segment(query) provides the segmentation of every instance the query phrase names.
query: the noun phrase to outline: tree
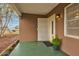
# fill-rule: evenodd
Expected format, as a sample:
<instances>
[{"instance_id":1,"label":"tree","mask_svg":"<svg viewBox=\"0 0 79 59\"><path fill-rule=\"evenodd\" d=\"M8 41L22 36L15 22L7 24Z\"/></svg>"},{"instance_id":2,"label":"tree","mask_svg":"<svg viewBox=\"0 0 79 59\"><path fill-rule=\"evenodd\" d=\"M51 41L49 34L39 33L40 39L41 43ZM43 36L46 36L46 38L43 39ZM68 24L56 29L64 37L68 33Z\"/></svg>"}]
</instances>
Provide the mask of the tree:
<instances>
[{"instance_id":1,"label":"tree","mask_svg":"<svg viewBox=\"0 0 79 59\"><path fill-rule=\"evenodd\" d=\"M7 27L10 32L10 29L8 27L9 21L10 23L12 16L11 18L12 14L12 11L8 8L10 7L6 7L5 4L2 8L2 12L1 10L2 14L0 14L0 37L3 37L6 29ZM5 18L5 22L3 22L3 18ZM3 25L3 23L4 23L4 24Z\"/></svg>"}]
</instances>

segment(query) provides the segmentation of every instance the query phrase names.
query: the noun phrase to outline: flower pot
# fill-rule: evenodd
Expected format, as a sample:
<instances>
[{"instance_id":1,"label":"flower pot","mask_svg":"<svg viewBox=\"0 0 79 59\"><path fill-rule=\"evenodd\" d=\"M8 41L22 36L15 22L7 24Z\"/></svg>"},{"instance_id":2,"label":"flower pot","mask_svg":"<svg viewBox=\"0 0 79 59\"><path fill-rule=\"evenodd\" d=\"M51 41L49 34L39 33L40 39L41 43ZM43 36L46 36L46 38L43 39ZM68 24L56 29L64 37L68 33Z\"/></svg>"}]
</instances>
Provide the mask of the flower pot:
<instances>
[{"instance_id":1,"label":"flower pot","mask_svg":"<svg viewBox=\"0 0 79 59\"><path fill-rule=\"evenodd\" d=\"M54 46L53 44L53 49L58 50L60 50L60 47L58 46Z\"/></svg>"}]
</instances>

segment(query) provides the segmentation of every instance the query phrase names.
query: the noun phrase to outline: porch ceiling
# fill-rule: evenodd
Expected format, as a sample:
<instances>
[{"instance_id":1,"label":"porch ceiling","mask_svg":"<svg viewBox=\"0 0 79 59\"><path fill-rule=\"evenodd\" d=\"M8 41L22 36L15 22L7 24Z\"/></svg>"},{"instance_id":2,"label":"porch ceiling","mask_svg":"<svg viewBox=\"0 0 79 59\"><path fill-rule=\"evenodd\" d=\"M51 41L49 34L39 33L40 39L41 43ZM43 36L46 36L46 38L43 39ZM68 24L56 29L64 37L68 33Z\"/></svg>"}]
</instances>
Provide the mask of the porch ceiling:
<instances>
[{"instance_id":1,"label":"porch ceiling","mask_svg":"<svg viewBox=\"0 0 79 59\"><path fill-rule=\"evenodd\" d=\"M39 14L44 15L48 13L58 5L58 3L18 3L16 4L15 4L18 9L21 13L25 13L34 14Z\"/></svg>"}]
</instances>

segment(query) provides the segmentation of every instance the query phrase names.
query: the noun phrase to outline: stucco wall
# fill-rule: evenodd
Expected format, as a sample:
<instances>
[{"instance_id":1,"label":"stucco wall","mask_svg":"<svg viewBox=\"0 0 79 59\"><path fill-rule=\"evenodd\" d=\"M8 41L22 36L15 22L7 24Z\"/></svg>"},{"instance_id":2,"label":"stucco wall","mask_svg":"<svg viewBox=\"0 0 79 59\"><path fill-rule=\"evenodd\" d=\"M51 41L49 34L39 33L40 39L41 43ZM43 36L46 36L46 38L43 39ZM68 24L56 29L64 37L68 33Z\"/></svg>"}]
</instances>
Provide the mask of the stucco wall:
<instances>
[{"instance_id":1,"label":"stucco wall","mask_svg":"<svg viewBox=\"0 0 79 59\"><path fill-rule=\"evenodd\" d=\"M59 20L56 19L56 32L62 40L62 44L61 49L65 52L70 55L79 55L79 40L77 39L66 37L64 35L64 7L68 5L69 4L64 3L66 4L63 3L61 5L60 3L57 7L53 8L55 9L53 10L47 14L48 17L55 13L56 14L61 14L62 16L63 17ZM20 33L21 37L20 35L21 39L21 40L32 41L36 41L37 39L37 20L38 16L34 15L31 15L23 14L22 19L20 21ZM44 16L39 16L42 17L46 17Z\"/></svg>"},{"instance_id":2,"label":"stucco wall","mask_svg":"<svg viewBox=\"0 0 79 59\"><path fill-rule=\"evenodd\" d=\"M55 13L56 14L61 14L62 16L63 17L59 20L56 19L56 32L62 40L62 44L61 49L66 53L70 55L76 55L77 56L78 55L79 57L79 39L69 38L71 37L65 37L64 34L64 7L69 4L64 3L66 4L62 3L64 4L59 4L55 9L48 14L48 16L49 16Z\"/></svg>"},{"instance_id":3,"label":"stucco wall","mask_svg":"<svg viewBox=\"0 0 79 59\"><path fill-rule=\"evenodd\" d=\"M38 15L28 14L24 14L24 12L20 20L20 40L31 41L37 41L37 18L41 18L46 17L42 15Z\"/></svg>"}]
</instances>

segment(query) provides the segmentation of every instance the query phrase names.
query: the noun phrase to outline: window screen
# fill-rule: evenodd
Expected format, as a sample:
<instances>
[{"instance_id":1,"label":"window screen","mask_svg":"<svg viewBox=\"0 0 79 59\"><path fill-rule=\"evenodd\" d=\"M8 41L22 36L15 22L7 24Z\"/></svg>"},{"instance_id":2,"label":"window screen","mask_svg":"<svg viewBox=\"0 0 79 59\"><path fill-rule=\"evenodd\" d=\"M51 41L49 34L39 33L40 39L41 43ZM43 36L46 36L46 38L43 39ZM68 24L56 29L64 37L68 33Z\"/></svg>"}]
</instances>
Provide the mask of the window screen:
<instances>
[{"instance_id":1,"label":"window screen","mask_svg":"<svg viewBox=\"0 0 79 59\"><path fill-rule=\"evenodd\" d=\"M66 35L76 36L74 37L79 37L79 4L75 3L77 4L72 4L66 7L65 10L65 24L66 26L65 25Z\"/></svg>"}]
</instances>

